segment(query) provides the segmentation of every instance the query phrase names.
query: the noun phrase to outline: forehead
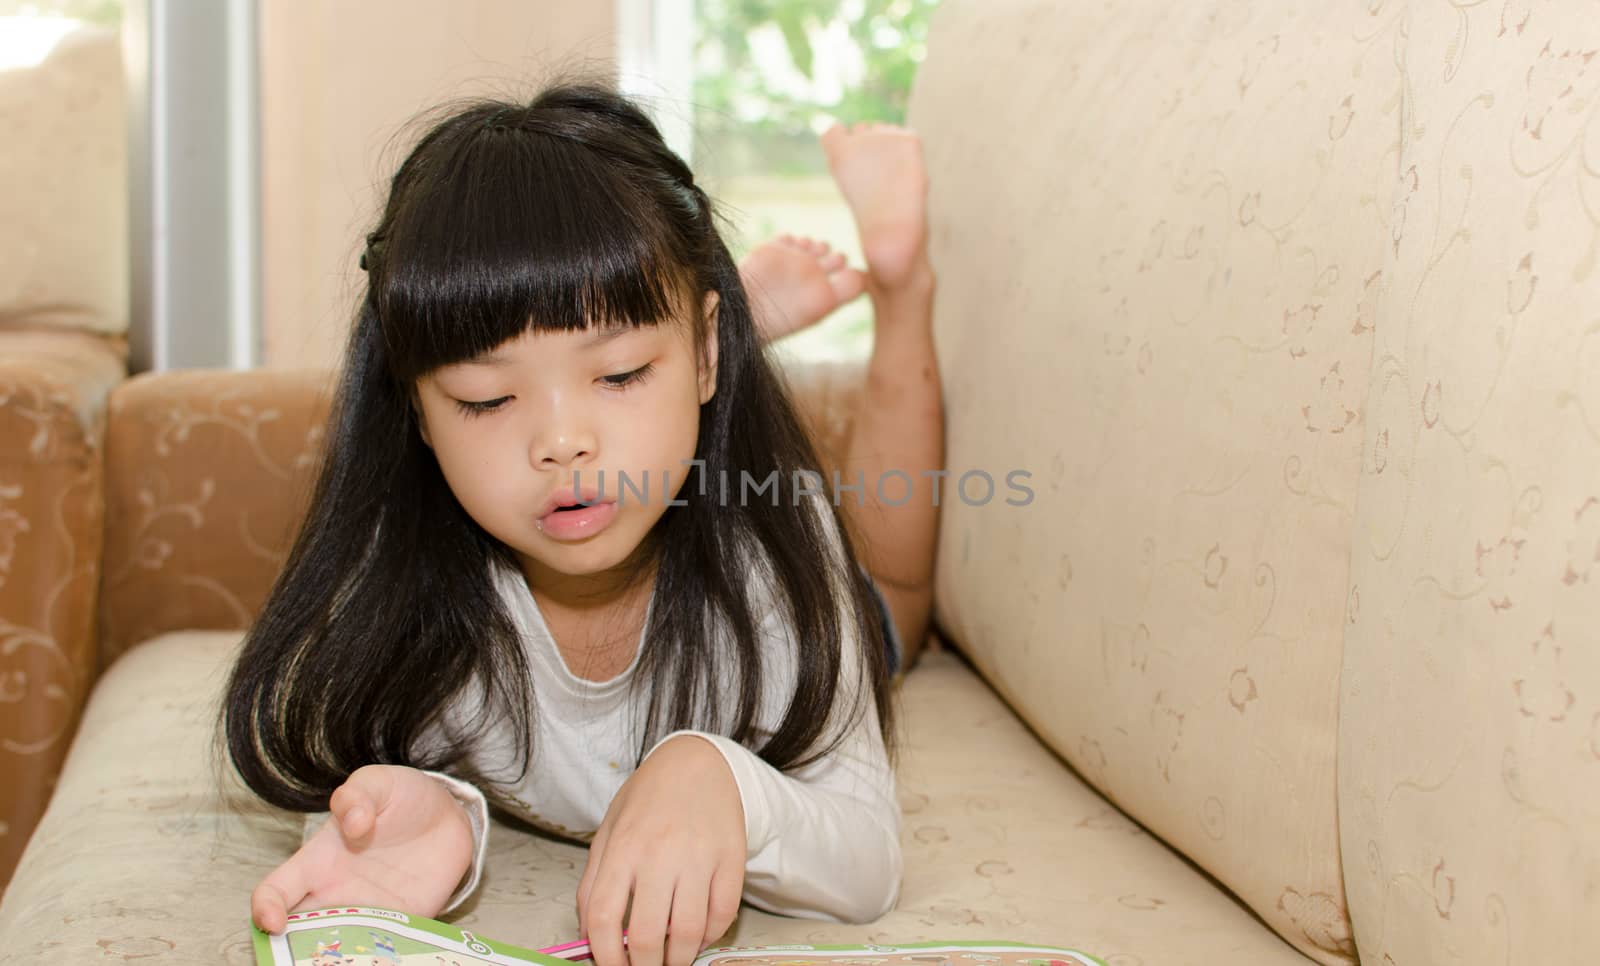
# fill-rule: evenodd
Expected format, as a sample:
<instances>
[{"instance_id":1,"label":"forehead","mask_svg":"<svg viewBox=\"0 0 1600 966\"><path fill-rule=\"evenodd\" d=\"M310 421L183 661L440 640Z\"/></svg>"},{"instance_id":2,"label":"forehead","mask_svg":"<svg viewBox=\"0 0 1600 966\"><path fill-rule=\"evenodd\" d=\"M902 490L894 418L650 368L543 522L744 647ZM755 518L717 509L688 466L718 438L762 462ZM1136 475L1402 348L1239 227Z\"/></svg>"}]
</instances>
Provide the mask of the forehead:
<instances>
[{"instance_id":1,"label":"forehead","mask_svg":"<svg viewBox=\"0 0 1600 966\"><path fill-rule=\"evenodd\" d=\"M534 331L459 363L459 365L495 368L511 365L516 361L515 343L533 340L543 340L547 341L559 339L569 341L580 351L593 350L618 341L632 341L627 337L657 330L655 326L608 326L577 331L559 332Z\"/></svg>"},{"instance_id":2,"label":"forehead","mask_svg":"<svg viewBox=\"0 0 1600 966\"><path fill-rule=\"evenodd\" d=\"M549 330L531 329L490 349L461 361L440 367L440 371L493 371L507 368L536 357L558 347L564 353L599 356L607 346L632 347L642 345L656 346L668 332L684 329L683 325L621 325L591 326L580 330Z\"/></svg>"}]
</instances>

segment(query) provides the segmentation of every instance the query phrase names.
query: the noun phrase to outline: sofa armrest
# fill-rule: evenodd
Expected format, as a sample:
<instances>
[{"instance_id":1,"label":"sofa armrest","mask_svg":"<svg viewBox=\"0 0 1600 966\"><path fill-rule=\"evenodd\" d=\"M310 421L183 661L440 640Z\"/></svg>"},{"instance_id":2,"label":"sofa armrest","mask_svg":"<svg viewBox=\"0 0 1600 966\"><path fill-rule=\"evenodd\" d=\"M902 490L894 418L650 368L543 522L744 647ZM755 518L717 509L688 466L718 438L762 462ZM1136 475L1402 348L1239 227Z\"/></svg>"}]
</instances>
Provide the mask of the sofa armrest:
<instances>
[{"instance_id":1,"label":"sofa armrest","mask_svg":"<svg viewBox=\"0 0 1600 966\"><path fill-rule=\"evenodd\" d=\"M47 803L75 729L96 669L94 619L102 549L103 480L102 461L107 396L126 375L125 346L120 340L71 331L6 331L0 331L0 774L7 777L0 785L0 890L4 885Z\"/></svg>"},{"instance_id":2,"label":"sofa armrest","mask_svg":"<svg viewBox=\"0 0 1600 966\"><path fill-rule=\"evenodd\" d=\"M137 375L119 387L110 400L106 463L106 542L100 613L100 665L103 670L131 647L168 631L245 629L254 620L286 558L309 498L337 375L330 369L261 370L178 370Z\"/></svg>"},{"instance_id":3,"label":"sofa armrest","mask_svg":"<svg viewBox=\"0 0 1600 966\"><path fill-rule=\"evenodd\" d=\"M818 361L791 364L781 370L805 427L817 449L824 473L829 475L844 463L865 389L866 361Z\"/></svg>"}]
</instances>

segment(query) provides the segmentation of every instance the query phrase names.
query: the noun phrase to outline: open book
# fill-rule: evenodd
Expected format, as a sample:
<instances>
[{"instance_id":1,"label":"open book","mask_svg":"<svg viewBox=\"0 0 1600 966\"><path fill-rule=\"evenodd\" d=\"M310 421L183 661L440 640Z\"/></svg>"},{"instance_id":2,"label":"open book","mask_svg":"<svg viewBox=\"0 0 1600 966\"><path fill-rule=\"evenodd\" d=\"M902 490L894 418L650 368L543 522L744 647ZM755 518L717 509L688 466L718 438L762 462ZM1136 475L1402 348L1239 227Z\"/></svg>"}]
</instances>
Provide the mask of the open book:
<instances>
[{"instance_id":1,"label":"open book","mask_svg":"<svg viewBox=\"0 0 1600 966\"><path fill-rule=\"evenodd\" d=\"M377 908L336 908L291 914L283 935L269 935L252 926L256 966L495 966L570 966L571 962L590 959L588 944L580 941L534 951L504 944L435 920ZM880 945L723 947L707 949L695 961L694 966L1106 966L1101 960L1075 950L1000 942L935 942L893 946Z\"/></svg>"}]
</instances>

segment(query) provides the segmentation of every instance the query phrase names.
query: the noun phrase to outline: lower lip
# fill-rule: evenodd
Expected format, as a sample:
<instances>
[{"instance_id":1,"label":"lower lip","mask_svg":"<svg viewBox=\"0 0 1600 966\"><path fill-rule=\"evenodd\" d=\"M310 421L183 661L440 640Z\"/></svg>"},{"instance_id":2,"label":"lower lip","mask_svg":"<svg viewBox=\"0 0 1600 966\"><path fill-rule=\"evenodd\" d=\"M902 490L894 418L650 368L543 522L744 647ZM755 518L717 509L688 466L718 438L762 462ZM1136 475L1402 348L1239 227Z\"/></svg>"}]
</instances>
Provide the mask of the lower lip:
<instances>
[{"instance_id":1,"label":"lower lip","mask_svg":"<svg viewBox=\"0 0 1600 966\"><path fill-rule=\"evenodd\" d=\"M601 531L612 522L618 512L615 502L605 502L573 510L553 511L539 519L540 530L556 540L576 540L591 536Z\"/></svg>"}]
</instances>

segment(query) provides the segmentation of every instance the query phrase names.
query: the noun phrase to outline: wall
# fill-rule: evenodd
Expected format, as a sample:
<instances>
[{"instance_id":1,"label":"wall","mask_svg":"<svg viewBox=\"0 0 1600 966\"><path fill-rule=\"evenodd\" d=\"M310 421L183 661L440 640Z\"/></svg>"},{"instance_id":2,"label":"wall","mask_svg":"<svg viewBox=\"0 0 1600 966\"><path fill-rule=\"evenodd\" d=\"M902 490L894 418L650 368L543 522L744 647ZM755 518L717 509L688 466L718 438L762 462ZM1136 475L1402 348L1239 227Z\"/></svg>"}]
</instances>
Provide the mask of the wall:
<instances>
[{"instance_id":1,"label":"wall","mask_svg":"<svg viewBox=\"0 0 1600 966\"><path fill-rule=\"evenodd\" d=\"M262 189L262 308L265 365L270 368L336 365L362 279L356 260L390 174L419 130L403 128L416 114L447 98L488 93L527 95L556 67L587 67L615 75L616 23L613 3L546 0L383 0L345 0L328 4L265 0L261 3Z\"/></svg>"}]
</instances>

